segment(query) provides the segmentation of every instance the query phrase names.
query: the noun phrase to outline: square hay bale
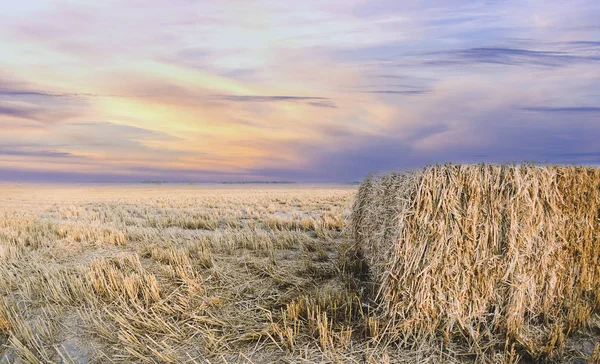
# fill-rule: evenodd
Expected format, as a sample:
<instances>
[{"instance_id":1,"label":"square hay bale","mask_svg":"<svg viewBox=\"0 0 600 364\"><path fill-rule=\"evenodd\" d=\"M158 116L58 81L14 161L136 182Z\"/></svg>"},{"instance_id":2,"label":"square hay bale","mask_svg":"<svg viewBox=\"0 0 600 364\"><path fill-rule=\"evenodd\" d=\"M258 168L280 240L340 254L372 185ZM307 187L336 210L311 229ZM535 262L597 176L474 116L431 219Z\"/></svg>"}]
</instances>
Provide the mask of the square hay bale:
<instances>
[{"instance_id":1,"label":"square hay bale","mask_svg":"<svg viewBox=\"0 0 600 364\"><path fill-rule=\"evenodd\" d=\"M368 177L360 187L353 207L352 226L354 238L379 289L376 299L387 324L387 334L405 342L417 345L431 339L466 344L472 353L480 354L491 348L503 348L507 352L516 347L535 359L560 357L567 336L586 324L592 315L600 310L600 168L575 166L533 165L451 165L433 165L417 171Z\"/></svg>"}]
</instances>

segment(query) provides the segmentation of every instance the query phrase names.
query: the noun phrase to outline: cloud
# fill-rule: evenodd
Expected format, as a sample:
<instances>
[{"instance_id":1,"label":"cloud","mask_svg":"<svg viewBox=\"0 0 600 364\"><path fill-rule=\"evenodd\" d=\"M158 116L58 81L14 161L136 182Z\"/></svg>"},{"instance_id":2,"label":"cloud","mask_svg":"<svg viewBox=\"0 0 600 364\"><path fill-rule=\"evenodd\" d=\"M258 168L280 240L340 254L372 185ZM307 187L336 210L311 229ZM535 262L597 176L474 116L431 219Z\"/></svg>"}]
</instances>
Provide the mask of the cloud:
<instances>
[{"instance_id":1,"label":"cloud","mask_svg":"<svg viewBox=\"0 0 600 364\"><path fill-rule=\"evenodd\" d=\"M435 162L435 157L415 151L413 145L414 141L443 133L449 129L448 125L441 123L427 126L417 125L408 127L399 125L396 130L390 130L387 135L372 135L368 136L349 131L341 126L325 128L326 132L343 142L326 145L307 141L303 142L288 143L287 148L293 150L297 153L306 157L305 165L295 166L262 167L249 169L247 173L260 178L272 179L276 178L309 182L336 181L349 181L360 180L368 173L420 167L425 164Z\"/></svg>"},{"instance_id":2,"label":"cloud","mask_svg":"<svg viewBox=\"0 0 600 364\"><path fill-rule=\"evenodd\" d=\"M0 97L25 97L29 96L38 97L63 98L68 97L95 97L99 95L87 93L63 93L47 91L32 90L24 89L16 89L0 88Z\"/></svg>"},{"instance_id":3,"label":"cloud","mask_svg":"<svg viewBox=\"0 0 600 364\"><path fill-rule=\"evenodd\" d=\"M2 177L2 181L37 182L41 181L62 183L67 182L112 182L117 181L118 176L109 173L98 175L74 172L70 171L46 169L14 168L9 168L0 166L0 174Z\"/></svg>"},{"instance_id":4,"label":"cloud","mask_svg":"<svg viewBox=\"0 0 600 364\"><path fill-rule=\"evenodd\" d=\"M586 41L582 40L580 41L574 41L566 42L564 43L568 46L584 48L600 48L600 41ZM600 27L597 28L600 29Z\"/></svg>"},{"instance_id":5,"label":"cloud","mask_svg":"<svg viewBox=\"0 0 600 364\"><path fill-rule=\"evenodd\" d=\"M183 141L180 138L161 132L129 125L123 125L107 122L74 122L64 124L56 128L54 134L56 137L54 141L59 142L63 145L75 150L80 150L89 153L99 153L113 155L118 155L124 153L151 154L159 151L151 147L152 142L158 142L175 143ZM156 159L171 158L181 154L175 150L160 150L160 156L155 156Z\"/></svg>"},{"instance_id":6,"label":"cloud","mask_svg":"<svg viewBox=\"0 0 600 364\"><path fill-rule=\"evenodd\" d=\"M70 120L84 113L89 108L89 103L85 98L90 95L79 93L64 93L35 89L29 84L25 82L17 82L4 79L0 79L0 117L4 117L4 122L10 121L16 119L20 119L20 122L25 121L41 126L53 125Z\"/></svg>"},{"instance_id":7,"label":"cloud","mask_svg":"<svg viewBox=\"0 0 600 364\"><path fill-rule=\"evenodd\" d=\"M62 122L67 121L81 114L81 107L71 102L62 103L28 102L18 101L20 102L2 102L0 99L0 117L14 119L18 119L32 123L40 126L56 124ZM5 123L10 120L4 120Z\"/></svg>"},{"instance_id":8,"label":"cloud","mask_svg":"<svg viewBox=\"0 0 600 364\"><path fill-rule=\"evenodd\" d=\"M313 107L328 108L339 108L330 100L321 100L323 101L318 101L308 102L308 105L315 106Z\"/></svg>"},{"instance_id":9,"label":"cloud","mask_svg":"<svg viewBox=\"0 0 600 364\"><path fill-rule=\"evenodd\" d=\"M19 148L12 148L2 147L0 150L0 155L7 156L16 156L39 157L49 157L60 158L73 157L74 155L68 152L55 151L51 150L27 150Z\"/></svg>"},{"instance_id":10,"label":"cloud","mask_svg":"<svg viewBox=\"0 0 600 364\"><path fill-rule=\"evenodd\" d=\"M289 166L276 168L270 167L257 168L249 170L249 174L269 179L277 178L309 182L336 181L349 181L362 179L366 174L376 171L383 171L398 168L408 168L416 166L419 162L410 157L410 146L404 142L400 142L392 137L374 137L370 138L361 138L358 145L331 149L324 146L313 146L311 150L307 145L302 151L310 157L309 168Z\"/></svg>"},{"instance_id":11,"label":"cloud","mask_svg":"<svg viewBox=\"0 0 600 364\"><path fill-rule=\"evenodd\" d=\"M328 100L327 98L319 97L312 97L290 96L268 96L246 95L214 95L213 97L216 99L223 100L241 102L266 102L289 101L301 101L324 100Z\"/></svg>"},{"instance_id":12,"label":"cloud","mask_svg":"<svg viewBox=\"0 0 600 364\"><path fill-rule=\"evenodd\" d=\"M124 125L116 123L106 122L72 122L64 125L66 126L64 127L81 129L91 134L99 133L104 134L111 134L116 136L139 137L152 137L172 141L179 141L182 139L166 133L148 129L130 125Z\"/></svg>"},{"instance_id":13,"label":"cloud","mask_svg":"<svg viewBox=\"0 0 600 364\"><path fill-rule=\"evenodd\" d=\"M594 62L600 62L600 56L596 55L579 54L560 51L534 50L513 48L491 47L475 48L453 50L433 54L437 59L425 61L425 65L441 66L446 65L466 65L476 63L481 63L516 66L517 65L531 65L556 67L570 65L575 63Z\"/></svg>"},{"instance_id":14,"label":"cloud","mask_svg":"<svg viewBox=\"0 0 600 364\"><path fill-rule=\"evenodd\" d=\"M279 103L283 102L292 103L300 103L319 108L327 108L334 109L339 107L329 98L324 97L302 96L295 96L277 95L273 96L269 95L211 95L206 99L237 103Z\"/></svg>"},{"instance_id":15,"label":"cloud","mask_svg":"<svg viewBox=\"0 0 600 364\"><path fill-rule=\"evenodd\" d=\"M135 167L131 168L97 168L92 171L65 169L59 170L51 168L12 168L0 166L0 176L2 176L2 181L26 181L36 182L40 181L61 183L70 182L104 183L125 182L135 182L139 183L148 180L166 180L170 182L191 182L212 183L226 181L248 181L248 171L241 171L237 173L230 173L219 171L196 169L160 168L139 168Z\"/></svg>"},{"instance_id":16,"label":"cloud","mask_svg":"<svg viewBox=\"0 0 600 364\"><path fill-rule=\"evenodd\" d=\"M536 112L547 113L562 113L583 114L593 114L600 113L600 107L554 107L538 106L536 107L522 107L521 110Z\"/></svg>"},{"instance_id":17,"label":"cloud","mask_svg":"<svg viewBox=\"0 0 600 364\"><path fill-rule=\"evenodd\" d=\"M0 116L4 116L17 118L24 119L30 119L35 118L36 112L30 109L30 108L19 106L4 105L0 102Z\"/></svg>"},{"instance_id":18,"label":"cloud","mask_svg":"<svg viewBox=\"0 0 600 364\"><path fill-rule=\"evenodd\" d=\"M413 95L424 95L430 93L429 91L423 90L372 90L368 91L360 91L364 93L379 94L387 94L406 95L408 96Z\"/></svg>"},{"instance_id":19,"label":"cloud","mask_svg":"<svg viewBox=\"0 0 600 364\"><path fill-rule=\"evenodd\" d=\"M212 99L229 101L236 102L293 102L316 101L330 101L330 99L323 97L301 96L291 96L279 95L275 96L255 95L213 95L209 97Z\"/></svg>"}]
</instances>

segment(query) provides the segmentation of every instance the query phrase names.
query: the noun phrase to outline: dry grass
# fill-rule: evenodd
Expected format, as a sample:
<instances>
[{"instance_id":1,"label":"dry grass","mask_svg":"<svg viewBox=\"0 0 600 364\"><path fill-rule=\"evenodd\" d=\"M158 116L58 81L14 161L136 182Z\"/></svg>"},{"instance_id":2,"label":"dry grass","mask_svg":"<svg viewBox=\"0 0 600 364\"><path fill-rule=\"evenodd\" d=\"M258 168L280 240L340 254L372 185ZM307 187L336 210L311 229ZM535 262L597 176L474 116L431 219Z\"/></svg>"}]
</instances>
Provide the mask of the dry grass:
<instances>
[{"instance_id":1,"label":"dry grass","mask_svg":"<svg viewBox=\"0 0 600 364\"><path fill-rule=\"evenodd\" d=\"M463 347L426 343L408 348L386 339L387 321L374 309L369 297L370 286L364 281L365 267L356 257L345 228L356 189L352 186L192 186L175 185L149 186L95 186L1 185L0 192L0 362L38 363L129 362L152 363L249 363L312 362L339 363L451 363L472 362L472 358L461 355ZM566 358L591 357L594 346L570 349L567 338ZM492 355L488 362L502 361Z\"/></svg>"},{"instance_id":2,"label":"dry grass","mask_svg":"<svg viewBox=\"0 0 600 364\"><path fill-rule=\"evenodd\" d=\"M93 186L3 185L0 197L0 362L191 362L360 361L365 351L362 343L357 347L351 345L364 320L359 314L360 302L356 292L346 287L344 276L339 273L337 251L343 237L344 216L348 215L355 188L351 186L302 186L291 189L282 187L162 186L143 187Z\"/></svg>"},{"instance_id":3,"label":"dry grass","mask_svg":"<svg viewBox=\"0 0 600 364\"><path fill-rule=\"evenodd\" d=\"M455 345L459 351L478 361L512 362L529 358L535 360L562 360L574 350L567 338L577 332L594 330L593 320L600 311L600 168L518 165L445 165L429 167L419 171L368 178L361 187L354 205L353 228L355 239L378 289L377 300L385 327L383 331L388 339L408 347L420 347L438 342L448 347Z\"/></svg>"}]
</instances>

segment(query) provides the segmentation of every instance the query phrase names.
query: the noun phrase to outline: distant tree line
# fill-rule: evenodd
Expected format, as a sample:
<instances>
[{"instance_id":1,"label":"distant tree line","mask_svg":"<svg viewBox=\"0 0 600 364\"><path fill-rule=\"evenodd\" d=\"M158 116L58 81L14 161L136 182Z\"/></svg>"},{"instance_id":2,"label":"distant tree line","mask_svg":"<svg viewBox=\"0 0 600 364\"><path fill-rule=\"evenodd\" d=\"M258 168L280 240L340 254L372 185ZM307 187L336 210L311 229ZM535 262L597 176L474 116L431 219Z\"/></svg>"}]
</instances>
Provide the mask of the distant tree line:
<instances>
[{"instance_id":1,"label":"distant tree line","mask_svg":"<svg viewBox=\"0 0 600 364\"><path fill-rule=\"evenodd\" d=\"M294 184L298 182L292 181L224 181L220 183L223 184Z\"/></svg>"}]
</instances>

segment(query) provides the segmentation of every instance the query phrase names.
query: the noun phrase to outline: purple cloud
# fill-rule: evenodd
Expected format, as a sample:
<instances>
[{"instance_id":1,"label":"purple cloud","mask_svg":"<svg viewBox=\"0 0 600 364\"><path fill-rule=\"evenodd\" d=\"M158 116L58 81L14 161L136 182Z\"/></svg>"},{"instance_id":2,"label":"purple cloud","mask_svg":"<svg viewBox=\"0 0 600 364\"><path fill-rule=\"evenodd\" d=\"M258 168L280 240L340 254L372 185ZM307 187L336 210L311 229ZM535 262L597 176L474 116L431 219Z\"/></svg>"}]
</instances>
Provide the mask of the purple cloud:
<instances>
[{"instance_id":1,"label":"purple cloud","mask_svg":"<svg viewBox=\"0 0 600 364\"><path fill-rule=\"evenodd\" d=\"M600 107L554 107L539 106L535 107L525 107L521 108L522 110L535 112L550 113L562 113L583 114L587 114L600 113Z\"/></svg>"}]
</instances>

